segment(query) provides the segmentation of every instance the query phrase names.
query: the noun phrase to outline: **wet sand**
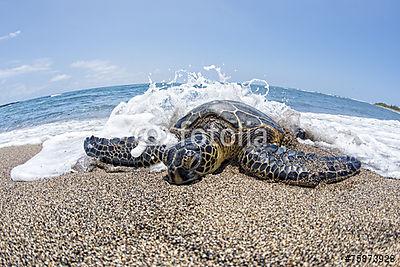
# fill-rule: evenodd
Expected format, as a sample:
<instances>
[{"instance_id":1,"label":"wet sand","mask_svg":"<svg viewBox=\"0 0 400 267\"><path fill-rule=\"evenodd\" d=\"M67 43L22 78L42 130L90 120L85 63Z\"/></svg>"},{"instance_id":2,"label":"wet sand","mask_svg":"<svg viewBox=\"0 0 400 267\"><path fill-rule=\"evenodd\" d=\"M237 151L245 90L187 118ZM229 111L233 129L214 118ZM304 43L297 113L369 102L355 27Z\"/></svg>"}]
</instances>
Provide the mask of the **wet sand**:
<instances>
[{"instance_id":1,"label":"wet sand","mask_svg":"<svg viewBox=\"0 0 400 267\"><path fill-rule=\"evenodd\" d=\"M236 167L227 167L222 174L206 176L201 182L188 186L172 186L164 182L160 173L152 173L145 169L135 170L130 173L105 173L102 169L90 173L70 174L48 180L33 182L11 182L9 176L10 170L15 166L24 162L40 150L40 146L20 146L0 149L0 265L66 264L101 265L211 265L294 265L298 263L307 263L312 266L329 266L346 265L345 255L394 255L397 262L390 265L400 264L400 180L386 179L370 171L362 170L360 174L337 184L321 185L314 189L297 187L256 180L240 173ZM378 267L389 263L377 263Z\"/></svg>"}]
</instances>

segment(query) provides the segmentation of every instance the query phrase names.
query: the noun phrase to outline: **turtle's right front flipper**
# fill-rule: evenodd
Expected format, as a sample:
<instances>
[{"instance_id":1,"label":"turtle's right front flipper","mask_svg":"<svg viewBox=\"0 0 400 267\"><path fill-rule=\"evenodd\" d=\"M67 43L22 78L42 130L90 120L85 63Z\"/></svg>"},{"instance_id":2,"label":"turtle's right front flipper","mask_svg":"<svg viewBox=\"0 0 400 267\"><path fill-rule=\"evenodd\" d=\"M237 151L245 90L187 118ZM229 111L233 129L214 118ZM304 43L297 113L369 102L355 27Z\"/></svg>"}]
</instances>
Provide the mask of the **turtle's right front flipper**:
<instances>
[{"instance_id":1,"label":"turtle's right front flipper","mask_svg":"<svg viewBox=\"0 0 400 267\"><path fill-rule=\"evenodd\" d=\"M252 145L245 148L239 160L240 167L249 174L261 179L276 181L280 181L289 184L302 186L315 187L321 182L328 183L338 182L343 180L358 173L361 167L360 161L353 157L347 156L334 156L330 157L317 155L313 153L305 153L300 151L288 150L284 147L279 147L273 144L264 144L256 146Z\"/></svg>"},{"instance_id":2,"label":"turtle's right front flipper","mask_svg":"<svg viewBox=\"0 0 400 267\"><path fill-rule=\"evenodd\" d=\"M101 162L115 166L138 167L147 167L160 162L165 149L165 145L149 145L139 142L137 138L133 137L116 138L110 139L92 136L85 139L84 144L84 150L88 156L96 158Z\"/></svg>"}]
</instances>

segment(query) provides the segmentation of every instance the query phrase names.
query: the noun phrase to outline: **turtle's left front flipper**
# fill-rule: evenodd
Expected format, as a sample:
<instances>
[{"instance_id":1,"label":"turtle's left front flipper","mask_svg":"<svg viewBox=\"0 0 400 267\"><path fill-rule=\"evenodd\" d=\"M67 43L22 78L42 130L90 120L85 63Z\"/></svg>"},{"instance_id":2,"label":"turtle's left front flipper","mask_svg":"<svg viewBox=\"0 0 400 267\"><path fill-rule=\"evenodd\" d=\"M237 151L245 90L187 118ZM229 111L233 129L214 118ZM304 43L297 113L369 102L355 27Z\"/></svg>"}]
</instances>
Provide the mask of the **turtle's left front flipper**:
<instances>
[{"instance_id":1,"label":"turtle's left front flipper","mask_svg":"<svg viewBox=\"0 0 400 267\"><path fill-rule=\"evenodd\" d=\"M154 164L161 162L161 159L165 150L165 145L151 145L143 143L143 144L136 138L132 136L130 137L108 139L92 136L85 139L84 144L84 149L87 155L100 161L101 162L115 166L134 167L134 168L143 167L148 167Z\"/></svg>"},{"instance_id":2,"label":"turtle's left front flipper","mask_svg":"<svg viewBox=\"0 0 400 267\"><path fill-rule=\"evenodd\" d=\"M334 156L330 157L317 155L313 153L306 153L299 151L289 150L284 147L279 147L273 144L265 144L261 145L252 145L245 148L239 159L239 163L242 169L247 173L261 179L276 181L280 181L289 184L302 186L315 187L321 182L328 183L338 182L343 180L358 173L361 167L360 161L353 157L347 156Z\"/></svg>"}]
</instances>

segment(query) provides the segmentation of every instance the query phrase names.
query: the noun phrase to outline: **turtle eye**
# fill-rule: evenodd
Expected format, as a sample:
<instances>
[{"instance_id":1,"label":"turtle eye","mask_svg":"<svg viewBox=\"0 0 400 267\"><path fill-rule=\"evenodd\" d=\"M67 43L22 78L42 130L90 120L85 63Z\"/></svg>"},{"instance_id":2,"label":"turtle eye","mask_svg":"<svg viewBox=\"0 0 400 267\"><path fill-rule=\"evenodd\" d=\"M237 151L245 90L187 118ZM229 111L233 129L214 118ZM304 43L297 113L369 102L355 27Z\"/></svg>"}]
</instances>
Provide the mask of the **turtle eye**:
<instances>
[{"instance_id":1,"label":"turtle eye","mask_svg":"<svg viewBox=\"0 0 400 267\"><path fill-rule=\"evenodd\" d=\"M182 159L182 167L186 168L184 169L192 170L196 169L199 166L200 162L200 157L199 153L192 150L187 150Z\"/></svg>"}]
</instances>

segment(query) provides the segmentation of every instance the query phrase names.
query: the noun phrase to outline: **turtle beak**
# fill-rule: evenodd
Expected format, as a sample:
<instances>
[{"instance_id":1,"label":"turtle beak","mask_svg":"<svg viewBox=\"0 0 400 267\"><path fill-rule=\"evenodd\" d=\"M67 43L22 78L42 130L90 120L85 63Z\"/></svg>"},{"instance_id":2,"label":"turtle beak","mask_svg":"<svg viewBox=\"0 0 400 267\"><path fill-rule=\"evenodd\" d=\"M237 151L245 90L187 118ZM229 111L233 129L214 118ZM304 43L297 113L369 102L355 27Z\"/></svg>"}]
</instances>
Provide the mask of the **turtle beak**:
<instances>
[{"instance_id":1,"label":"turtle beak","mask_svg":"<svg viewBox=\"0 0 400 267\"><path fill-rule=\"evenodd\" d=\"M170 184L179 185L183 185L192 184L192 183L201 179L201 176L196 173L193 171L189 171L185 170L182 168L176 168L176 169L168 171L168 175L164 177L164 181L165 180Z\"/></svg>"}]
</instances>

